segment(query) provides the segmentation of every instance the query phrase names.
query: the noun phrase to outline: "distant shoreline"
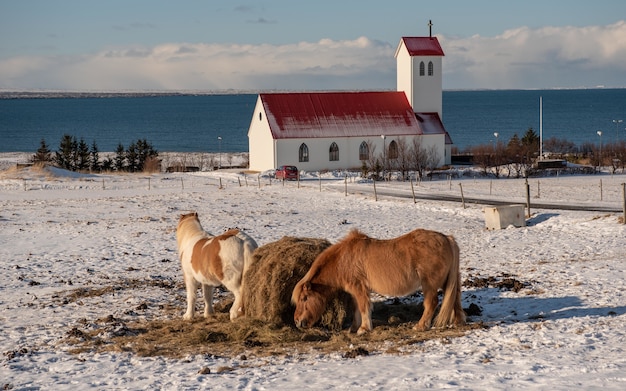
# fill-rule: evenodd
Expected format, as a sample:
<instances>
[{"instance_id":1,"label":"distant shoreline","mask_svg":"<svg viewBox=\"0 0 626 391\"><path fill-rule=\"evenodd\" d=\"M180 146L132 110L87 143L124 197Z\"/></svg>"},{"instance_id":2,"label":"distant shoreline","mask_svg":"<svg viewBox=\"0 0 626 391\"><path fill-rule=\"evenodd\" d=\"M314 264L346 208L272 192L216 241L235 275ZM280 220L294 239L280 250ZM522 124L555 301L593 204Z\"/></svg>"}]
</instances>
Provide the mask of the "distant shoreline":
<instances>
[{"instance_id":1,"label":"distant shoreline","mask_svg":"<svg viewBox=\"0 0 626 391\"><path fill-rule=\"evenodd\" d=\"M226 90L191 90L169 91L165 90L143 91L72 91L38 90L18 91L0 90L0 99L43 99L66 98L129 98L152 97L181 96L231 95L256 95L262 93L283 93L314 92L362 91L366 90L240 90L228 89ZM626 86L622 87L610 87L598 86L596 87L549 88L504 89L490 89L486 88L464 89L444 89L443 92L469 92L492 91L551 91L574 90L617 90L626 89ZM393 89L376 89L376 91L390 91Z\"/></svg>"}]
</instances>

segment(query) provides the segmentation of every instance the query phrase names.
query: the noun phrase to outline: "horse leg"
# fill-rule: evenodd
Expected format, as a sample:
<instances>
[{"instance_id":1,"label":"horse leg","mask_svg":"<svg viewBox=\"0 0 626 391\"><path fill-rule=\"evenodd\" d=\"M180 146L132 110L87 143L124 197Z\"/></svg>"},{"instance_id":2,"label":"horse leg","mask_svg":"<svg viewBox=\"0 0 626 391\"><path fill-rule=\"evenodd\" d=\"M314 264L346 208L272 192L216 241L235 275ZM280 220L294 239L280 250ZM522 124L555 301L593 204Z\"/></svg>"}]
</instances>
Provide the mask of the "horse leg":
<instances>
[{"instance_id":1,"label":"horse leg","mask_svg":"<svg viewBox=\"0 0 626 391\"><path fill-rule=\"evenodd\" d=\"M350 332L355 334L360 327L362 323L361 313L357 303L355 299L353 298L354 313L353 317L353 321L350 328Z\"/></svg>"},{"instance_id":2,"label":"horse leg","mask_svg":"<svg viewBox=\"0 0 626 391\"><path fill-rule=\"evenodd\" d=\"M184 273L184 279L186 287L187 305L187 309L183 317L184 320L190 320L194 317L196 296L198 286L197 283L193 277L187 273Z\"/></svg>"},{"instance_id":3,"label":"horse leg","mask_svg":"<svg viewBox=\"0 0 626 391\"><path fill-rule=\"evenodd\" d=\"M204 311L204 317L207 318L212 315L214 314L214 310L212 301L213 297L214 290L214 286L205 284L203 284L202 287L204 299L205 306Z\"/></svg>"},{"instance_id":4,"label":"horse leg","mask_svg":"<svg viewBox=\"0 0 626 391\"><path fill-rule=\"evenodd\" d=\"M432 320L438 303L437 289L433 289L426 287L422 287L423 291L424 299L423 305L424 309L422 316L418 322L414 327L414 330L421 331L425 331L430 329Z\"/></svg>"},{"instance_id":5,"label":"horse leg","mask_svg":"<svg viewBox=\"0 0 626 391\"><path fill-rule=\"evenodd\" d=\"M361 335L368 332L372 330L371 307L371 303L367 289L359 289L355 291L350 292L354 299L356 306L355 306L360 316L360 325L357 331L357 335Z\"/></svg>"},{"instance_id":6,"label":"horse leg","mask_svg":"<svg viewBox=\"0 0 626 391\"><path fill-rule=\"evenodd\" d=\"M241 293L239 289L235 289L231 291L233 293L235 298L230 310L230 319L231 321L243 314L242 302L242 298Z\"/></svg>"}]
</instances>

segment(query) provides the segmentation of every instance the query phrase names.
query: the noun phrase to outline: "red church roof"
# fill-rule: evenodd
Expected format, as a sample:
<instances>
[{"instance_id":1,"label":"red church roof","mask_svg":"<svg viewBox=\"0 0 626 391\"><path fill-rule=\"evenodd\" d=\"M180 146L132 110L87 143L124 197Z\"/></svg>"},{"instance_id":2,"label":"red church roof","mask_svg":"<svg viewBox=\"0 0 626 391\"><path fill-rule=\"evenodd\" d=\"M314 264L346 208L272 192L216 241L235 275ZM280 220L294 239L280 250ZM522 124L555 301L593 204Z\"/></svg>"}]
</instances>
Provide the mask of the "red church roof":
<instances>
[{"instance_id":1,"label":"red church roof","mask_svg":"<svg viewBox=\"0 0 626 391\"><path fill-rule=\"evenodd\" d=\"M401 40L405 45L410 56L444 56L444 53L436 37L402 37Z\"/></svg>"},{"instance_id":2,"label":"red church roof","mask_svg":"<svg viewBox=\"0 0 626 391\"><path fill-rule=\"evenodd\" d=\"M414 113L404 92L316 92L294 93L263 93L259 95L262 102L272 135L274 139L338 137L379 137L383 135L392 136L424 134L446 134L445 130L437 113Z\"/></svg>"}]
</instances>

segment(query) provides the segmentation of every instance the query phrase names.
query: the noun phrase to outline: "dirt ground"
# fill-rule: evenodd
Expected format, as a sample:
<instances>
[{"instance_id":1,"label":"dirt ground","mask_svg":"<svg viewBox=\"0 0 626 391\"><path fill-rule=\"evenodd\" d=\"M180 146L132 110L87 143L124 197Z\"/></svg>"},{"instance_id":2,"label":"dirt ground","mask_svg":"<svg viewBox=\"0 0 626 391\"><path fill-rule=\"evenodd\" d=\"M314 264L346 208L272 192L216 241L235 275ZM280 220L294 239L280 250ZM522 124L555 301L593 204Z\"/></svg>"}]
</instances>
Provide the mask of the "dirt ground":
<instances>
[{"instance_id":1,"label":"dirt ground","mask_svg":"<svg viewBox=\"0 0 626 391\"><path fill-rule=\"evenodd\" d=\"M424 332L417 332L412 329L421 316L422 310L420 293L404 298L381 299L374 302L373 318L374 330L360 337L346 329L334 331L319 327L303 330L291 326L279 325L243 317L230 323L228 313L233 297L227 292L222 292L221 298L215 305L216 313L214 317L206 319L199 315L192 321L183 321L180 315L185 307L182 282L161 282L157 288L179 290L178 305L167 304L159 307L151 318L136 320L133 314L147 309L145 303L126 312L130 315L121 318L111 315L98 319L79 319L75 326L67 330L60 343L70 348L70 352L75 353L94 351L119 351L132 352L141 356L161 356L173 358L183 358L190 355L203 354L222 357L237 357L242 358L295 355L315 352L321 354L339 353L348 358L378 352L400 354L412 346L430 339L448 340L465 334L471 330L488 327L485 323L471 322L472 316L480 315L481 310L475 303L464 309L468 315L468 325L456 328L434 329ZM67 303L92 297L105 295L145 284L145 281L130 280L110 287L89 289L83 288L68 291L54 298L59 302ZM469 276L464 281L462 286L477 288L496 288L504 290L517 290L530 287L532 283L520 281L508 275L483 278Z\"/></svg>"}]
</instances>

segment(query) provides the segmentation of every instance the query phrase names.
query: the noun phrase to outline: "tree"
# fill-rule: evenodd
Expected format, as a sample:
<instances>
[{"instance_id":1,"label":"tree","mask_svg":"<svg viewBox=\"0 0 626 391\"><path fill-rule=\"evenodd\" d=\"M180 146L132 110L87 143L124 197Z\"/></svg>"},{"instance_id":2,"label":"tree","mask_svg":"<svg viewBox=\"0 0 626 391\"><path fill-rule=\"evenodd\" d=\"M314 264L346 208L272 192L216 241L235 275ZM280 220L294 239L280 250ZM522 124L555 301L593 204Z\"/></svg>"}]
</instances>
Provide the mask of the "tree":
<instances>
[{"instance_id":1,"label":"tree","mask_svg":"<svg viewBox=\"0 0 626 391\"><path fill-rule=\"evenodd\" d=\"M158 156L158 153L154 147L145 139L139 139L135 144L135 149L137 156L137 163L136 170L143 171L145 167L146 162L155 158Z\"/></svg>"},{"instance_id":2,"label":"tree","mask_svg":"<svg viewBox=\"0 0 626 391\"><path fill-rule=\"evenodd\" d=\"M88 146L84 139L85 138L81 138L77 145L77 148L75 152L76 159L75 162L75 169L80 171L88 169L90 165L90 151Z\"/></svg>"},{"instance_id":3,"label":"tree","mask_svg":"<svg viewBox=\"0 0 626 391\"><path fill-rule=\"evenodd\" d=\"M408 143L404 137L399 137L396 142L397 148L397 158L393 160L396 169L400 171L404 181L408 176L408 172L410 168L411 164L411 153L410 148Z\"/></svg>"},{"instance_id":4,"label":"tree","mask_svg":"<svg viewBox=\"0 0 626 391\"><path fill-rule=\"evenodd\" d=\"M507 144L505 152L507 158L509 162L509 173L511 169L515 172L515 176L519 178L524 171L524 157L522 141L521 141L518 136L516 132L512 137Z\"/></svg>"},{"instance_id":5,"label":"tree","mask_svg":"<svg viewBox=\"0 0 626 391\"><path fill-rule=\"evenodd\" d=\"M421 138L417 137L413 137L412 144L409 150L410 160L412 165L419 176L422 179L426 171L431 171L435 169L439 163L440 157L436 145L433 145L429 148L424 148L421 143Z\"/></svg>"},{"instance_id":6,"label":"tree","mask_svg":"<svg viewBox=\"0 0 626 391\"><path fill-rule=\"evenodd\" d=\"M536 133L532 127L530 127L523 136L521 140L525 155L529 160L533 159L535 155L539 153L539 138Z\"/></svg>"},{"instance_id":7,"label":"tree","mask_svg":"<svg viewBox=\"0 0 626 391\"><path fill-rule=\"evenodd\" d=\"M60 142L59 149L55 154L55 163L61 168L69 170L73 170L75 161L75 154L77 143L75 137L68 134L64 134Z\"/></svg>"},{"instance_id":8,"label":"tree","mask_svg":"<svg viewBox=\"0 0 626 391\"><path fill-rule=\"evenodd\" d=\"M576 149L575 144L567 140L554 137L552 137L546 140L545 139L543 146L543 150L554 154L561 155L575 153Z\"/></svg>"},{"instance_id":9,"label":"tree","mask_svg":"<svg viewBox=\"0 0 626 391\"><path fill-rule=\"evenodd\" d=\"M129 172L133 172L138 171L139 165L139 156L137 150L137 149L135 142L131 143L126 151L126 154L127 168Z\"/></svg>"},{"instance_id":10,"label":"tree","mask_svg":"<svg viewBox=\"0 0 626 391\"><path fill-rule=\"evenodd\" d=\"M124 146L120 143L119 143L116 150L116 154L114 160L114 167L116 171L120 172L124 170L125 166L125 158L126 160Z\"/></svg>"},{"instance_id":11,"label":"tree","mask_svg":"<svg viewBox=\"0 0 626 391\"><path fill-rule=\"evenodd\" d=\"M90 151L90 170L94 172L99 172L101 169L101 164L99 160L99 153L97 145L95 141L95 139L92 143Z\"/></svg>"},{"instance_id":12,"label":"tree","mask_svg":"<svg viewBox=\"0 0 626 391\"><path fill-rule=\"evenodd\" d=\"M45 140L45 139L42 138L40 142L40 146L36 152L34 156L33 154L32 161L34 163L46 163L50 161L51 161L51 152Z\"/></svg>"}]
</instances>

